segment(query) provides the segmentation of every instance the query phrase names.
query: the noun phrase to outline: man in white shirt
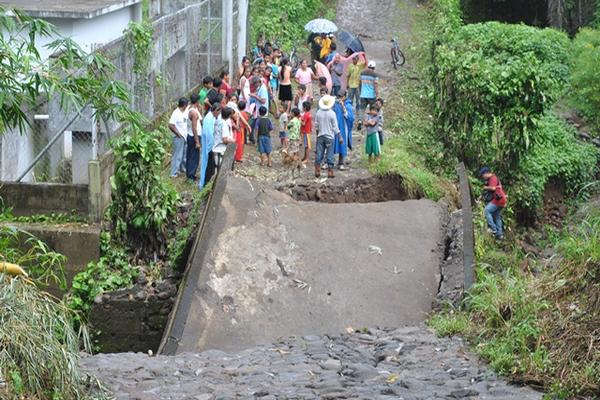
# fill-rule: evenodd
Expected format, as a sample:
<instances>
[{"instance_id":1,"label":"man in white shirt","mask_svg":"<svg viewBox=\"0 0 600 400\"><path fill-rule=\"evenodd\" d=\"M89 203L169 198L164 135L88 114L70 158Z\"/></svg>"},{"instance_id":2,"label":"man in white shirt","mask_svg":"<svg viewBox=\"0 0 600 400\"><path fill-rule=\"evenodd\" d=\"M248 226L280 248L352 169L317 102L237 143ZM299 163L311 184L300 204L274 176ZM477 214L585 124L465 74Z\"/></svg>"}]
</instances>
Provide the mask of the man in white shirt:
<instances>
[{"instance_id":1,"label":"man in white shirt","mask_svg":"<svg viewBox=\"0 0 600 400\"><path fill-rule=\"evenodd\" d=\"M235 143L235 138L233 134L231 123L231 118L234 112L232 108L228 107L222 108L221 114L215 124L214 141L213 152L216 158L216 164L218 168L221 163L223 155L225 151L228 143Z\"/></svg>"},{"instance_id":2,"label":"man in white shirt","mask_svg":"<svg viewBox=\"0 0 600 400\"><path fill-rule=\"evenodd\" d=\"M170 175L172 177L177 177L178 173L180 169L185 171L184 156L185 147L187 132L187 121L188 115L187 111L188 101L186 98L180 98L178 102L178 107L173 112L170 118L168 126L174 135L173 138L173 146Z\"/></svg>"}]
</instances>

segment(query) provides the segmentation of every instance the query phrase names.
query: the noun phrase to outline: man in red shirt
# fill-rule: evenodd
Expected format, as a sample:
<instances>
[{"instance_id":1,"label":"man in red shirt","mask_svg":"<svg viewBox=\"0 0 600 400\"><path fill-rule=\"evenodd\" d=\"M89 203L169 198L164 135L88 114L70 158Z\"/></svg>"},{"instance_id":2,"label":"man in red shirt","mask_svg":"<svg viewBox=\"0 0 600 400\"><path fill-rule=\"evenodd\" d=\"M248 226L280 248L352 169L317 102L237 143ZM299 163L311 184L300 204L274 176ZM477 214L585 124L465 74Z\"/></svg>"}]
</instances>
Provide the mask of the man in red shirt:
<instances>
[{"instance_id":1,"label":"man in red shirt","mask_svg":"<svg viewBox=\"0 0 600 400\"><path fill-rule=\"evenodd\" d=\"M502 240L504 238L503 231L502 210L506 207L507 201L507 197L503 189L500 181L495 174L494 175L489 167L482 167L479 172L479 176L486 182L483 188L485 192L484 198L487 203L484 210L484 214L488 225L492 232L498 240Z\"/></svg>"},{"instance_id":2,"label":"man in red shirt","mask_svg":"<svg viewBox=\"0 0 600 400\"><path fill-rule=\"evenodd\" d=\"M305 164L308 160L309 151L311 148L311 140L310 136L312 132L312 121L311 106L311 102L306 101L302 103L303 113L301 119L301 129L300 127L301 138L304 148L304 156L302 160Z\"/></svg>"}]
</instances>

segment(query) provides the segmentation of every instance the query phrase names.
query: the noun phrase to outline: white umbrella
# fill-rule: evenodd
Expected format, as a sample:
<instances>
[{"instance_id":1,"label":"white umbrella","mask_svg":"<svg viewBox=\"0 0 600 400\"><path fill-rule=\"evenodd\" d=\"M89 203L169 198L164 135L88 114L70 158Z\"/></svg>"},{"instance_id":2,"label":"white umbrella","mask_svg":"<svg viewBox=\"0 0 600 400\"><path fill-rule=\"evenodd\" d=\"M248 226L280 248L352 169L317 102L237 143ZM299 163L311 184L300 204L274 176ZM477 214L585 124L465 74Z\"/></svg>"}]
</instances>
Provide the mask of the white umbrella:
<instances>
[{"instance_id":1,"label":"white umbrella","mask_svg":"<svg viewBox=\"0 0 600 400\"><path fill-rule=\"evenodd\" d=\"M308 22L305 26L305 30L309 32L316 33L328 33L337 32L338 28L332 21L325 19L315 19Z\"/></svg>"}]
</instances>

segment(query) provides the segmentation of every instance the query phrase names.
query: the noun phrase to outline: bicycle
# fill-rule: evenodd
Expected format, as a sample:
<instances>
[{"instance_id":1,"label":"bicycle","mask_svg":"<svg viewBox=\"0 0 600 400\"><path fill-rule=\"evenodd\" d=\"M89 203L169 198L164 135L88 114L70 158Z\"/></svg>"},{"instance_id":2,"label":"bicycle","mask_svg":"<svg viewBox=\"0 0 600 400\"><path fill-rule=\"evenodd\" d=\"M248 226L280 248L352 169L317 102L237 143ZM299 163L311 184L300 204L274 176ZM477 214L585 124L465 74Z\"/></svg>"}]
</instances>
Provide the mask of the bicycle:
<instances>
[{"instance_id":1,"label":"bicycle","mask_svg":"<svg viewBox=\"0 0 600 400\"><path fill-rule=\"evenodd\" d=\"M290 64L289 64L292 68L293 71L296 71L299 67L300 63L300 59L297 53L297 51L296 46L293 46L289 57Z\"/></svg>"},{"instance_id":2,"label":"bicycle","mask_svg":"<svg viewBox=\"0 0 600 400\"><path fill-rule=\"evenodd\" d=\"M391 42L392 44L391 53L392 63L395 70L399 67L397 66L403 66L405 63L405 57L403 53L400 48L399 44L395 38L392 38Z\"/></svg>"}]
</instances>

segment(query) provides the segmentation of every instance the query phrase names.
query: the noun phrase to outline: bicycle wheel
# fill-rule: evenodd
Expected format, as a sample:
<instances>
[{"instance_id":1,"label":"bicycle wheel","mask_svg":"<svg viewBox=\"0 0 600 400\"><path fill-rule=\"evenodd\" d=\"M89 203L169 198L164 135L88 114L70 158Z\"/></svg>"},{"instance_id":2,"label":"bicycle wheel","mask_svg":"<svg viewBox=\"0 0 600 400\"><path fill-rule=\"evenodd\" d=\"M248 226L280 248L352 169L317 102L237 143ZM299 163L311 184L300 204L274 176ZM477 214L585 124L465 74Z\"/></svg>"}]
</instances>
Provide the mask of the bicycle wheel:
<instances>
[{"instance_id":1,"label":"bicycle wheel","mask_svg":"<svg viewBox=\"0 0 600 400\"><path fill-rule=\"evenodd\" d=\"M404 55L402 51L398 48L396 49L397 61L397 62L399 66L403 66L404 65L406 60Z\"/></svg>"},{"instance_id":2,"label":"bicycle wheel","mask_svg":"<svg viewBox=\"0 0 600 400\"><path fill-rule=\"evenodd\" d=\"M299 66L300 62L300 60L296 53L291 54L290 63L291 65L293 70L297 70Z\"/></svg>"},{"instance_id":3,"label":"bicycle wheel","mask_svg":"<svg viewBox=\"0 0 600 400\"><path fill-rule=\"evenodd\" d=\"M397 53L396 48L392 48L391 51L391 56L392 62L394 69L397 69L398 60L398 56Z\"/></svg>"}]
</instances>

